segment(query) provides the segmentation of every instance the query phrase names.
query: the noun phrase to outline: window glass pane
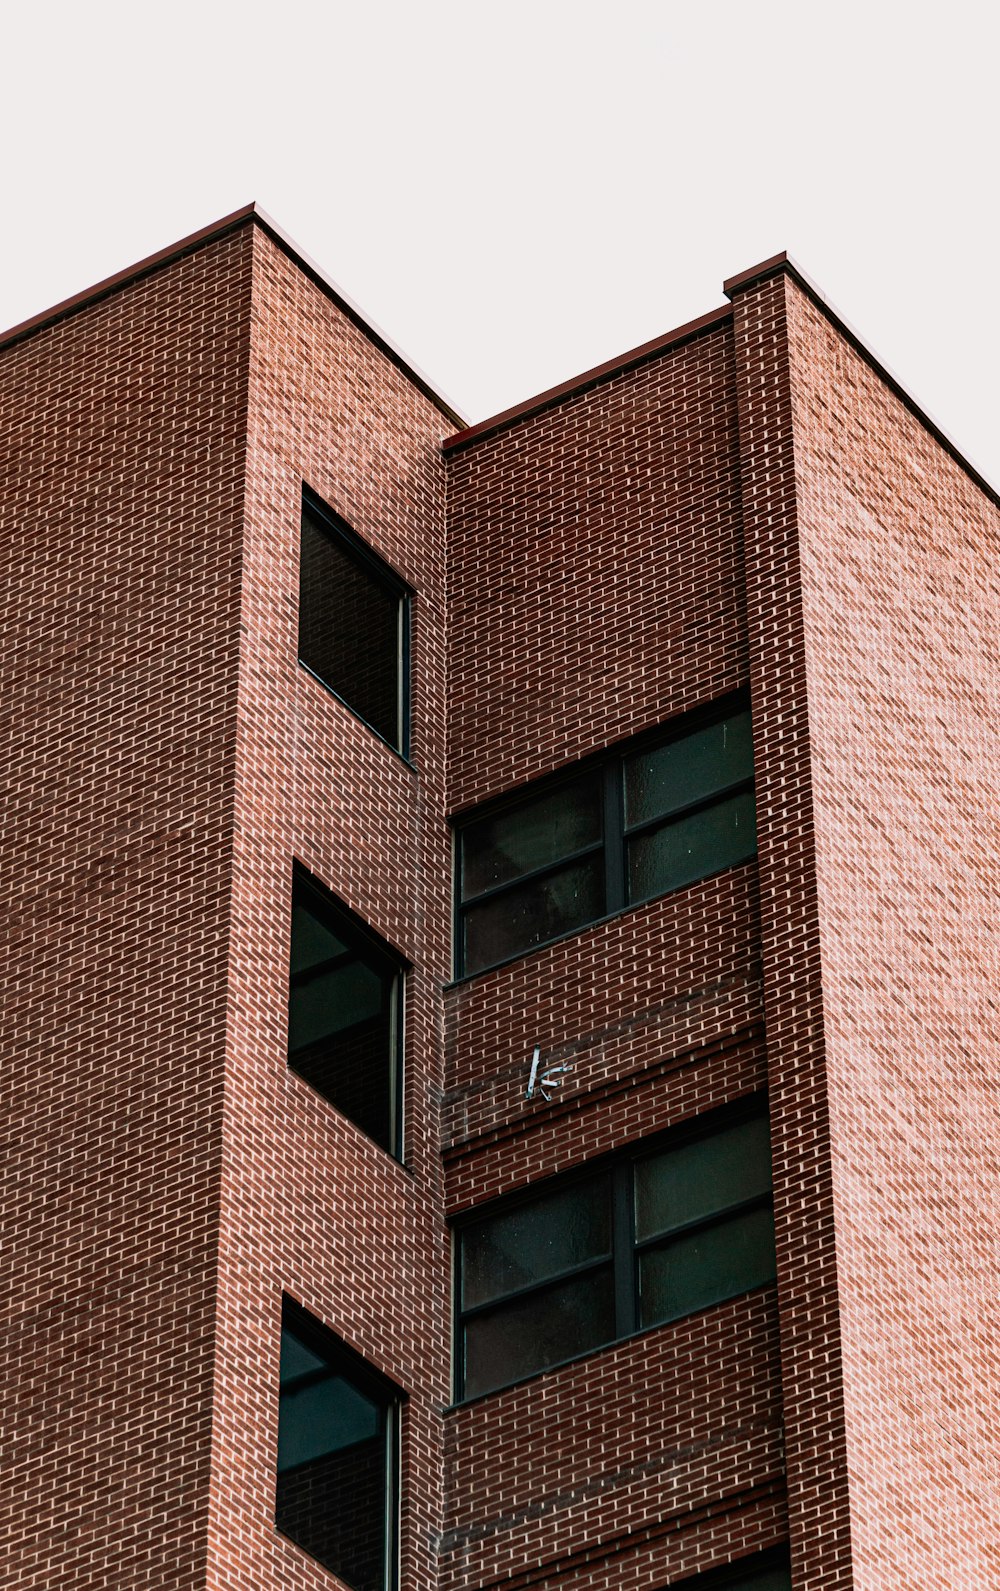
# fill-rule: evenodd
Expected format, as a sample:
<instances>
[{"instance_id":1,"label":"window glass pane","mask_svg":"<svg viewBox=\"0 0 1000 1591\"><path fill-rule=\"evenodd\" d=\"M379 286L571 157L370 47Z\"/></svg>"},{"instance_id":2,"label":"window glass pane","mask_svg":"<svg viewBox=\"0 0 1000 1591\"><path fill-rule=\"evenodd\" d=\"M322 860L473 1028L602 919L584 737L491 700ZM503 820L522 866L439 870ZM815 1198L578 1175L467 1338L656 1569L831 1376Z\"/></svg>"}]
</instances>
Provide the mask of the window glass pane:
<instances>
[{"instance_id":1,"label":"window glass pane","mask_svg":"<svg viewBox=\"0 0 1000 1591\"><path fill-rule=\"evenodd\" d=\"M656 818L752 776L753 760L750 712L744 712L653 749L627 758L625 764L626 825L631 826Z\"/></svg>"},{"instance_id":2,"label":"window glass pane","mask_svg":"<svg viewBox=\"0 0 1000 1591\"><path fill-rule=\"evenodd\" d=\"M789 1569L782 1567L772 1567L772 1568L740 1576L733 1582L726 1581L724 1591L791 1591L791 1582Z\"/></svg>"},{"instance_id":3,"label":"window glass pane","mask_svg":"<svg viewBox=\"0 0 1000 1591\"><path fill-rule=\"evenodd\" d=\"M464 970L469 973L516 955L602 916L605 910L603 855L599 852L542 879L508 889L496 897L467 909L464 915Z\"/></svg>"},{"instance_id":4,"label":"window glass pane","mask_svg":"<svg viewBox=\"0 0 1000 1591\"><path fill-rule=\"evenodd\" d=\"M599 774L594 773L531 801L520 803L514 809L472 824L461 833L463 898L467 899L492 886L508 882L532 870L558 860L600 840L602 829Z\"/></svg>"},{"instance_id":5,"label":"window glass pane","mask_svg":"<svg viewBox=\"0 0 1000 1591\"><path fill-rule=\"evenodd\" d=\"M362 939L333 899L314 885L296 877L293 892L288 1057L291 1068L367 1134L392 1153L397 1153L397 1054L400 971L379 948Z\"/></svg>"},{"instance_id":6,"label":"window glass pane","mask_svg":"<svg viewBox=\"0 0 1000 1591\"><path fill-rule=\"evenodd\" d=\"M740 1214L680 1237L658 1248L639 1255L640 1323L645 1327L682 1316L775 1279L775 1263L772 1210L768 1207Z\"/></svg>"},{"instance_id":7,"label":"window glass pane","mask_svg":"<svg viewBox=\"0 0 1000 1591\"><path fill-rule=\"evenodd\" d=\"M353 1374L333 1338L329 1358L312 1343L302 1343L286 1325L282 1337L276 1504L276 1527L357 1591L384 1591L386 1581L389 1486L389 1430L393 1412L391 1395L380 1398Z\"/></svg>"},{"instance_id":8,"label":"window glass pane","mask_svg":"<svg viewBox=\"0 0 1000 1591\"><path fill-rule=\"evenodd\" d=\"M349 545L307 510L303 510L301 547L299 657L361 718L398 749L401 743L401 634L403 598L395 588L379 580L377 571L358 559Z\"/></svg>"},{"instance_id":9,"label":"window glass pane","mask_svg":"<svg viewBox=\"0 0 1000 1591\"><path fill-rule=\"evenodd\" d=\"M558 1283L466 1322L464 1396L471 1397L509 1383L615 1338L613 1283L611 1267L572 1281Z\"/></svg>"},{"instance_id":10,"label":"window glass pane","mask_svg":"<svg viewBox=\"0 0 1000 1591\"><path fill-rule=\"evenodd\" d=\"M293 905L292 934L292 973L302 971L342 955L346 948L326 924L318 919L305 901L296 901Z\"/></svg>"},{"instance_id":11,"label":"window glass pane","mask_svg":"<svg viewBox=\"0 0 1000 1591\"><path fill-rule=\"evenodd\" d=\"M651 832L636 836L627 843L628 858L629 898L633 903L650 899L753 856L756 851L755 804L753 791L746 791L679 819Z\"/></svg>"},{"instance_id":12,"label":"window glass pane","mask_svg":"<svg viewBox=\"0 0 1000 1591\"><path fill-rule=\"evenodd\" d=\"M293 985L290 1009L289 1045L292 1053L327 1035L331 1035L377 1017L384 1007L386 985L393 980L354 958L328 971L310 975Z\"/></svg>"},{"instance_id":13,"label":"window glass pane","mask_svg":"<svg viewBox=\"0 0 1000 1591\"><path fill-rule=\"evenodd\" d=\"M637 1242L771 1191L771 1168L769 1122L765 1115L735 1124L716 1133L642 1159L635 1163L635 1225Z\"/></svg>"},{"instance_id":14,"label":"window glass pane","mask_svg":"<svg viewBox=\"0 0 1000 1591\"><path fill-rule=\"evenodd\" d=\"M518 1206L507 1213L469 1227L461 1236L462 1306L466 1309L500 1297L508 1292L554 1276L579 1264L611 1253L610 1177L601 1176Z\"/></svg>"},{"instance_id":15,"label":"window glass pane","mask_svg":"<svg viewBox=\"0 0 1000 1591\"><path fill-rule=\"evenodd\" d=\"M278 1467L280 1471L381 1434L383 1410L340 1377L329 1375L318 1381L282 1391L281 1420L279 1430Z\"/></svg>"},{"instance_id":16,"label":"window glass pane","mask_svg":"<svg viewBox=\"0 0 1000 1591\"><path fill-rule=\"evenodd\" d=\"M304 1375L326 1370L326 1361L316 1354L303 1343L286 1327L282 1330L280 1366L280 1383L283 1388Z\"/></svg>"}]
</instances>

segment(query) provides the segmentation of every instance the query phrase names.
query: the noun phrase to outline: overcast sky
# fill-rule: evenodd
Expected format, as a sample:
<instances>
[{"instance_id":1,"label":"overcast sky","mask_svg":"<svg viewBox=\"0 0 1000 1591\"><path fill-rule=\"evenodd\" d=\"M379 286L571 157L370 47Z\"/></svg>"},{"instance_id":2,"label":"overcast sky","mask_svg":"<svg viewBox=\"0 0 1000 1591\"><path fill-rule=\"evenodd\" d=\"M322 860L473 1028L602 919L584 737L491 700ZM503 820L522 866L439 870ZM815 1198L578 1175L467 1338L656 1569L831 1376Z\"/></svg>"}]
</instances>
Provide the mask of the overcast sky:
<instances>
[{"instance_id":1,"label":"overcast sky","mask_svg":"<svg viewBox=\"0 0 1000 1591\"><path fill-rule=\"evenodd\" d=\"M169 6L34 3L6 11L0 129L4 246L0 258L0 325L9 326L251 200L258 201L463 412L478 420L722 303L722 279L785 248L975 464L1000 485L1000 319L995 308L999 116L997 8L986 3L818 5L574 0L425 0L319 4L173 0Z\"/></svg>"}]
</instances>

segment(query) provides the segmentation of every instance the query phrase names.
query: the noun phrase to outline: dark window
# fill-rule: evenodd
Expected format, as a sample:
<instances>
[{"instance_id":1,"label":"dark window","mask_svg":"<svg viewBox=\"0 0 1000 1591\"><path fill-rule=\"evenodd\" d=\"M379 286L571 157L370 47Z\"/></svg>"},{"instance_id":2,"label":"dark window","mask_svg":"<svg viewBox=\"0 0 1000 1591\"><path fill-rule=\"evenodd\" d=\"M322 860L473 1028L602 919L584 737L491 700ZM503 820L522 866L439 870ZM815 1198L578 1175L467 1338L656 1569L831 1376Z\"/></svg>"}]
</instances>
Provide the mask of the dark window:
<instances>
[{"instance_id":1,"label":"dark window","mask_svg":"<svg viewBox=\"0 0 1000 1591\"><path fill-rule=\"evenodd\" d=\"M738 1563L704 1573L678 1583L672 1591L792 1591L787 1549L774 1549L739 1561Z\"/></svg>"},{"instance_id":2,"label":"dark window","mask_svg":"<svg viewBox=\"0 0 1000 1591\"><path fill-rule=\"evenodd\" d=\"M293 879L288 1061L291 1068L374 1140L396 1157L401 1157L402 1041L402 1004L403 964L386 945L369 932L311 877L296 869Z\"/></svg>"},{"instance_id":3,"label":"dark window","mask_svg":"<svg viewBox=\"0 0 1000 1591\"><path fill-rule=\"evenodd\" d=\"M633 1333L699 1310L775 1279L768 1114L758 1106L730 1109L706 1123L673 1132L653 1149L647 1145L619 1156L597 1171L554 1179L541 1192L518 1196L465 1223L456 1233L460 1339L458 1396L471 1398Z\"/></svg>"},{"instance_id":4,"label":"dark window","mask_svg":"<svg viewBox=\"0 0 1000 1591\"><path fill-rule=\"evenodd\" d=\"M755 855L756 846L750 711L730 704L729 710L689 716L673 727L668 736L608 754L577 775L546 783L537 793L521 794L460 826L458 850L458 974L473 973L513 957L611 913L662 894Z\"/></svg>"},{"instance_id":5,"label":"dark window","mask_svg":"<svg viewBox=\"0 0 1000 1591\"><path fill-rule=\"evenodd\" d=\"M282 1325L276 1504L276 1527L357 1591L385 1591L394 1581L395 1546L397 1414L400 1392L312 1318L286 1300Z\"/></svg>"},{"instance_id":6,"label":"dark window","mask_svg":"<svg viewBox=\"0 0 1000 1591\"><path fill-rule=\"evenodd\" d=\"M407 663L409 590L390 568L357 538L349 527L310 493L303 500L300 572L299 660L366 723L394 748L407 755Z\"/></svg>"}]
</instances>

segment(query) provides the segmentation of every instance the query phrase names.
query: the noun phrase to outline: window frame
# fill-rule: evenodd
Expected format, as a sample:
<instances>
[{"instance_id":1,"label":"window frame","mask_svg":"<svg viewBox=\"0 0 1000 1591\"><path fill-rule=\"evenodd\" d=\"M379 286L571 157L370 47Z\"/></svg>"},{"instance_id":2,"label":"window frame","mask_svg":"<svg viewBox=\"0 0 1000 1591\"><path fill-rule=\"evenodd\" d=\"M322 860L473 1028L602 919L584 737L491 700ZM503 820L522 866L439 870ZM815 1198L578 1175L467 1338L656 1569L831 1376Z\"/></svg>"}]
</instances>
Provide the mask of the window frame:
<instances>
[{"instance_id":1,"label":"window frame","mask_svg":"<svg viewBox=\"0 0 1000 1591\"><path fill-rule=\"evenodd\" d=\"M640 1324L639 1256L658 1247L664 1247L678 1235L706 1229L754 1209L769 1207L773 1211L773 1174L770 1191L738 1201L643 1240L635 1239L635 1166L644 1160L714 1136L742 1123L762 1118L770 1124L769 1097L766 1089L731 1102L589 1162L549 1176L459 1215L452 1223L454 1405L474 1402L650 1331L659 1330L673 1322L775 1282L762 1282L647 1325ZM467 1309L463 1307L462 1268L462 1234L505 1213L533 1203L558 1190L603 1178L610 1182L611 1256L590 1259L553 1275L502 1294ZM611 1265L616 1333L600 1343L485 1390L467 1395L465 1389L465 1323L534 1293L540 1296L566 1281Z\"/></svg>"},{"instance_id":2,"label":"window frame","mask_svg":"<svg viewBox=\"0 0 1000 1591\"><path fill-rule=\"evenodd\" d=\"M382 939L320 880L296 859L293 863L289 913L289 964L294 940L294 908L302 892L318 906L315 916L364 961L383 976L390 975L394 983L389 1028L391 1045L389 1091L390 1134L388 1144L381 1143L296 1066L291 1047L291 1006L295 975L288 964L288 1030L286 1036L286 1065L291 1072L366 1138L402 1165L405 1159L405 1014L407 979L412 964L386 941Z\"/></svg>"},{"instance_id":3,"label":"window frame","mask_svg":"<svg viewBox=\"0 0 1000 1591\"><path fill-rule=\"evenodd\" d=\"M411 663L413 588L335 511L303 482L299 534L299 572L296 651L298 664L376 737L409 764L411 745ZM388 737L374 725L333 685L302 656L302 618L304 603L304 588L302 554L302 523L308 513L329 541L343 553L376 585L398 600L397 681L397 714L399 726L399 742Z\"/></svg>"},{"instance_id":4,"label":"window frame","mask_svg":"<svg viewBox=\"0 0 1000 1591\"><path fill-rule=\"evenodd\" d=\"M789 1552L787 1545L779 1545L738 1558L685 1578L670 1587L668 1591L740 1591L741 1585L745 1585L748 1579L777 1571L784 1572L790 1589L791 1585Z\"/></svg>"},{"instance_id":5,"label":"window frame","mask_svg":"<svg viewBox=\"0 0 1000 1591\"><path fill-rule=\"evenodd\" d=\"M625 820L625 765L628 759L680 740L723 721L751 711L749 691L744 688L673 718L669 722L520 787L516 792L500 795L453 817L454 851L453 931L455 983L485 974L610 919L756 858L757 846L735 861L728 861L664 891L635 900L629 899L628 870L630 842L747 791L755 792L755 771L709 794L632 825ZM600 771L602 838L528 871L463 899L464 836L475 824L494 817L511 814L541 798L582 781ZM604 912L571 928L470 971L466 970L465 921L470 910L538 881L599 852L603 854Z\"/></svg>"},{"instance_id":6,"label":"window frame","mask_svg":"<svg viewBox=\"0 0 1000 1591\"><path fill-rule=\"evenodd\" d=\"M396 1591L400 1577L400 1525L402 1409L407 1399L406 1391L367 1360L355 1349L289 1295L282 1294L279 1345L286 1329L333 1367L343 1367L338 1371L371 1401L380 1403L385 1415L385 1446L384 1573L381 1591ZM316 1556L277 1523L277 1488L281 1474L303 1467L299 1464L279 1473L277 1466L277 1447L280 1418L281 1382L278 1375L278 1424L275 1431L275 1489L274 1530L313 1561L349 1585L339 1570Z\"/></svg>"}]
</instances>

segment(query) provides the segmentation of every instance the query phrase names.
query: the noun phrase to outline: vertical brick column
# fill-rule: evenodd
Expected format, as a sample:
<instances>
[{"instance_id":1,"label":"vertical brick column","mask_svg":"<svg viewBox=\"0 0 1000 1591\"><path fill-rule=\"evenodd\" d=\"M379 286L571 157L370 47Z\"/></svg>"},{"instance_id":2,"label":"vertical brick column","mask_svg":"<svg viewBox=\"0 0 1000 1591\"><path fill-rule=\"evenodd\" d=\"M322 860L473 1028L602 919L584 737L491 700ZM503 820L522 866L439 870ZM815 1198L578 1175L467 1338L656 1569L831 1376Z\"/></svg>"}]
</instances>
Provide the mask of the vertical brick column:
<instances>
[{"instance_id":1,"label":"vertical brick column","mask_svg":"<svg viewBox=\"0 0 1000 1591\"><path fill-rule=\"evenodd\" d=\"M220 237L9 345L0 354L0 454L6 460L0 490L0 806L3 812L2 1014L4 1085L0 1108L4 1233L0 1264L0 1586L18 1591L201 1591L205 1584L213 1417L212 1386L220 1206L240 608L240 560L250 328L251 238L246 230Z\"/></svg>"},{"instance_id":2,"label":"vertical brick column","mask_svg":"<svg viewBox=\"0 0 1000 1591\"><path fill-rule=\"evenodd\" d=\"M789 1523L794 1591L842 1591L852 1583L842 1375L812 801L812 781L787 330L786 279L779 262L769 275L725 284L733 303L749 638L757 788L763 980L773 1141Z\"/></svg>"}]
</instances>

